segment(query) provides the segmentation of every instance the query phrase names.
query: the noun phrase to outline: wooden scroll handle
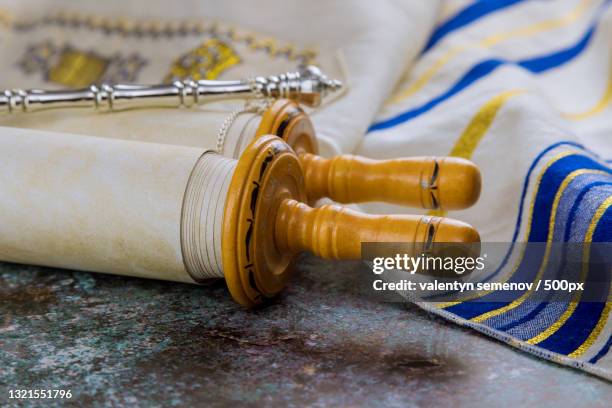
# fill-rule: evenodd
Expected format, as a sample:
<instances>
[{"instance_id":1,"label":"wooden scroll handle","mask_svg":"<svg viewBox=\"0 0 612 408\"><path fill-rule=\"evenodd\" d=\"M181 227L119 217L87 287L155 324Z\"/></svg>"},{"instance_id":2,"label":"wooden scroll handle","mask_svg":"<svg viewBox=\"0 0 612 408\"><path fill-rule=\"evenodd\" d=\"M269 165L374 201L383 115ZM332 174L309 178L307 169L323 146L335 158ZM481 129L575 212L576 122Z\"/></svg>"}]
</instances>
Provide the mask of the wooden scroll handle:
<instances>
[{"instance_id":1,"label":"wooden scroll handle","mask_svg":"<svg viewBox=\"0 0 612 408\"><path fill-rule=\"evenodd\" d=\"M478 167L469 160L451 157L416 157L387 160L374 160L352 155L343 155L328 159L309 153L304 153L299 156L305 176L307 194L310 203L322 197L328 197L339 203L384 202L407 206L431 209L443 209L450 210L467 208L474 204L479 198L481 186L481 176Z\"/></svg>"},{"instance_id":2,"label":"wooden scroll handle","mask_svg":"<svg viewBox=\"0 0 612 408\"><path fill-rule=\"evenodd\" d=\"M280 205L276 218L275 229L275 239L278 250L293 253L308 251L322 258L342 260L357 260L361 258L361 242L372 242L415 243L414 250L416 256L427 246L434 243L456 243L477 244L481 241L476 229L465 223L447 218L405 215L372 215L360 213L337 205L326 205L319 208L314 208L293 199L285 199Z\"/></svg>"}]
</instances>

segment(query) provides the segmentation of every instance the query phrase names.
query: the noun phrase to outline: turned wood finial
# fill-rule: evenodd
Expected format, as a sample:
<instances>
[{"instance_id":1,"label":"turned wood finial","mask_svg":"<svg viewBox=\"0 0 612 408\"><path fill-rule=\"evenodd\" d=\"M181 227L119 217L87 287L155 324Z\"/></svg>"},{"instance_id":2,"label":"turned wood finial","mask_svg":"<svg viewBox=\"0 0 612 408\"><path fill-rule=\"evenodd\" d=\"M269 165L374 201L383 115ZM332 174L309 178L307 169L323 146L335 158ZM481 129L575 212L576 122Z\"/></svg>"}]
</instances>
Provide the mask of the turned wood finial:
<instances>
[{"instance_id":1,"label":"turned wood finial","mask_svg":"<svg viewBox=\"0 0 612 408\"><path fill-rule=\"evenodd\" d=\"M305 173L306 191L310 203L325 197L341 203L356 203L377 201L413 207L450 210L467 208L475 203L479 197L481 186L481 176L478 167L469 160L451 157L412 157L387 160L373 160L358 156L344 155L328 159L318 156L317 142L314 128L307 114L294 102L287 100L278 100L265 112L256 136L272 134L280 137L286 141L299 157Z\"/></svg>"},{"instance_id":2,"label":"turned wood finial","mask_svg":"<svg viewBox=\"0 0 612 408\"><path fill-rule=\"evenodd\" d=\"M471 226L462 222L439 217L400 215L373 215L361 213L336 205L328 205L318 208L313 208L307 204L306 187L302 165L292 149L280 138L273 136L263 136L256 139L247 147L237 164L231 180L225 205L222 236L222 260L225 279L234 298L243 305L252 306L276 294L284 287L291 272L293 259L299 252L308 251L323 258L355 260L361 259L361 243L366 242L381 242L408 243L408 255L417 255L435 243L476 243L480 241L478 234Z\"/></svg>"},{"instance_id":3,"label":"turned wood finial","mask_svg":"<svg viewBox=\"0 0 612 408\"><path fill-rule=\"evenodd\" d=\"M373 160L351 155L343 155L328 159L308 153L300 155L300 160L304 169L307 194L310 202L325 197L341 203L382 202L429 209L462 209L473 205L480 195L481 177L479 170L472 162L459 158L412 157L389 160Z\"/></svg>"},{"instance_id":4,"label":"turned wood finial","mask_svg":"<svg viewBox=\"0 0 612 408\"><path fill-rule=\"evenodd\" d=\"M411 243L413 251L410 255L416 255L432 244L443 243L479 243L480 239L476 230L467 224L456 220L436 217L405 215L373 215L361 213L336 205L326 205L319 208L313 208L304 203L291 199L285 199L280 205L275 223L276 243L280 250L295 253L308 251L322 258L340 260L361 260L361 243L369 242Z\"/></svg>"}]
</instances>

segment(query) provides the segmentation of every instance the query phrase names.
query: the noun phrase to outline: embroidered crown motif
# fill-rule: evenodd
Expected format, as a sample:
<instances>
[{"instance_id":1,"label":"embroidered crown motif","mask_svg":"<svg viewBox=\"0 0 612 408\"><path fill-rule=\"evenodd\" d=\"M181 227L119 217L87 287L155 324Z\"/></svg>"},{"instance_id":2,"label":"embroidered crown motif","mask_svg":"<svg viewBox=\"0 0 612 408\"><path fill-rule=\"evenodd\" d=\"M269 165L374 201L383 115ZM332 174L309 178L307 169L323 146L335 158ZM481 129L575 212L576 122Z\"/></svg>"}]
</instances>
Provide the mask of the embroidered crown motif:
<instances>
[{"instance_id":1,"label":"embroidered crown motif","mask_svg":"<svg viewBox=\"0 0 612 408\"><path fill-rule=\"evenodd\" d=\"M213 38L205 41L196 48L181 56L174 62L164 80L168 82L190 78L194 80L200 80L205 79L212 80L217 78L222 72L235 65L241 62L241 58L230 45L219 39Z\"/></svg>"},{"instance_id":2,"label":"embroidered crown motif","mask_svg":"<svg viewBox=\"0 0 612 408\"><path fill-rule=\"evenodd\" d=\"M112 83L125 82L134 82L138 74L146 64L146 60L137 54L126 56L118 54L111 56L103 56L95 52L79 50L69 45L59 46L50 41L46 41L29 47L19 62L19 67L25 72L29 74L41 72L47 81L73 88L83 87L104 82Z\"/></svg>"}]
</instances>

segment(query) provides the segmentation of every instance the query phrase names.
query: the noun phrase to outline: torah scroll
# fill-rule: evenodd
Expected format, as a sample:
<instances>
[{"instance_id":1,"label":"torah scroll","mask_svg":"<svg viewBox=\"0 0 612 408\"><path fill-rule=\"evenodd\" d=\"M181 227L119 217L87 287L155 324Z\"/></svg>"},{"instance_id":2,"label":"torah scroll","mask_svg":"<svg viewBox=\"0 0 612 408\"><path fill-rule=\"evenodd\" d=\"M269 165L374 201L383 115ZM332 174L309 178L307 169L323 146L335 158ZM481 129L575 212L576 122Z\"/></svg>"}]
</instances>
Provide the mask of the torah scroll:
<instances>
[{"instance_id":1,"label":"torah scroll","mask_svg":"<svg viewBox=\"0 0 612 408\"><path fill-rule=\"evenodd\" d=\"M412 254L421 252L436 242L479 242L478 233L467 224L444 218L421 216L382 216L362 214L339 206L329 205L314 209L306 204L307 195L301 163L292 148L278 137L269 135L256 138L236 160L199 148L3 128L0 140L0 260L183 282L197 283L209 278L225 278L233 297L241 304L251 306L277 294L284 286L290 273L293 256L306 250L327 259L360 259L361 242L410 242Z\"/></svg>"},{"instance_id":2,"label":"torah scroll","mask_svg":"<svg viewBox=\"0 0 612 408\"><path fill-rule=\"evenodd\" d=\"M188 231L194 223L207 222L200 217L207 217L214 225L205 224L212 236L219 236L221 219L213 211L222 211L210 201L219 199L227 189L229 181L220 171L233 166L231 161L197 148L134 142L60 134L44 134L29 130L3 128L0 143L0 259L8 261L186 282L194 282L200 275L192 276L186 269L181 247L181 226ZM209 271L219 264L220 246L215 253L213 241L203 251L212 250L204 258L210 263L204 267ZM197 215L182 206L186 194L195 194L201 205ZM190 175L193 185L198 191L194 193L189 189ZM220 268L210 275L221 277Z\"/></svg>"}]
</instances>

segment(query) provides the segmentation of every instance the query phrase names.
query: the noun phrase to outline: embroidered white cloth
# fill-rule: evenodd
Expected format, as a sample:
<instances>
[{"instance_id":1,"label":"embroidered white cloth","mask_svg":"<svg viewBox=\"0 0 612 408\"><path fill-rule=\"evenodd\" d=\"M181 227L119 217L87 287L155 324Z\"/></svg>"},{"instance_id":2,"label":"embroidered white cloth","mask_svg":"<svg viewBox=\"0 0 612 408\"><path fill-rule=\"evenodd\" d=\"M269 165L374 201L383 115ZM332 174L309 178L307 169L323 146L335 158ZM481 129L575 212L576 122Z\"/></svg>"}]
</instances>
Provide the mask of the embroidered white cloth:
<instances>
[{"instance_id":1,"label":"embroidered white cloth","mask_svg":"<svg viewBox=\"0 0 612 408\"><path fill-rule=\"evenodd\" d=\"M370 1L341 0L325 2L263 0L255 3L186 1L178 4L165 2L23 1L0 0L0 87L52 87L81 86L97 81L150 83L185 74L210 78L232 78L291 70L300 62L311 61L347 84L346 92L312 115L325 153L353 152L378 159L414 155L451 155L469 158L481 167L484 185L480 201L471 209L449 214L473 224L487 242L612 242L612 107L612 13L609 0L560 0L553 2L514 0L460 1ZM469 300L452 304L420 303L426 309L549 360L585 370L605 378L612 379L610 272L604 285L609 302L526 302L523 296L506 303ZM86 112L70 118L52 113L31 117L0 118L0 126L30 127L83 134L144 134L153 141L170 132L190 134L216 130L219 122L190 111L149 112L99 116ZM506 276L510 280L518 270L523 280L536 279L539 271L521 266L522 258L512 251L490 279ZM362 206L369 211L414 212L404 208L374 204Z\"/></svg>"},{"instance_id":2,"label":"embroidered white cloth","mask_svg":"<svg viewBox=\"0 0 612 408\"><path fill-rule=\"evenodd\" d=\"M65 0L0 0L0 27L4 27L0 42L2 52L2 87L47 87L55 82L58 86L85 86L94 81L158 83L170 73L198 78L197 70L204 69L209 79L240 78L295 70L298 63L309 60L319 65L328 76L343 79L351 98L342 98L317 113L317 125L321 134L322 152L353 151L381 105L424 44L435 20L438 2L387 0L379 2L374 8L368 0L338 0L316 4L301 0L264 0L251 4L238 0L220 2L187 0L176 4L160 0L148 1L83 1L78 4ZM106 134L118 126L101 119L95 119L102 128L84 122L80 125L60 113L49 119L14 119L3 124L14 126L43 127L54 121L55 130L88 134L95 128ZM156 133L174 128L179 132L194 131L190 124L188 129L181 128L183 120L193 124L194 113L170 113L160 128L154 119L139 121L141 128L129 128L130 133L147 131L147 136L157 140ZM187 62L191 69L170 68L189 59L200 62ZM90 58L81 58L80 64L72 64L80 54L89 54ZM66 48L73 53L66 57Z\"/></svg>"}]
</instances>

